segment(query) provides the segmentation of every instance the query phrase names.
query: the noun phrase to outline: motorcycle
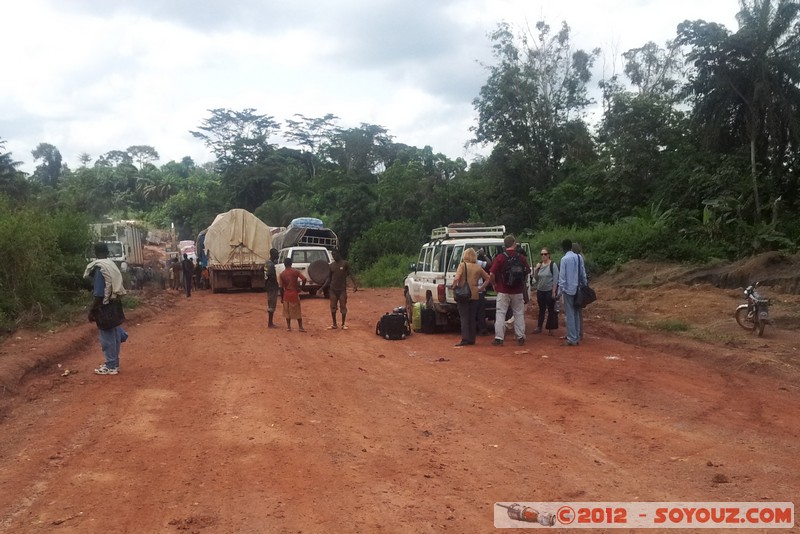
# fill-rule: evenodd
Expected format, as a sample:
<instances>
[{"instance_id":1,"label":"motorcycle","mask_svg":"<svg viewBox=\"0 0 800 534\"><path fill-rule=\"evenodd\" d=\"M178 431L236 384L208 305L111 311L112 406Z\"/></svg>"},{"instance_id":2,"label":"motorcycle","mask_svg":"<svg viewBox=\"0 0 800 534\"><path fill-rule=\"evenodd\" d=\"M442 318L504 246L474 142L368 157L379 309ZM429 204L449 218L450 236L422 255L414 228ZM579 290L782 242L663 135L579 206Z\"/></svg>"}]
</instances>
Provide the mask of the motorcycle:
<instances>
[{"instance_id":1,"label":"motorcycle","mask_svg":"<svg viewBox=\"0 0 800 534\"><path fill-rule=\"evenodd\" d=\"M765 326L771 323L769 316L769 299L763 298L757 290L759 283L757 282L745 288L744 293L747 303L738 306L735 312L735 318L738 324L744 329L756 332L758 336L762 336Z\"/></svg>"}]
</instances>

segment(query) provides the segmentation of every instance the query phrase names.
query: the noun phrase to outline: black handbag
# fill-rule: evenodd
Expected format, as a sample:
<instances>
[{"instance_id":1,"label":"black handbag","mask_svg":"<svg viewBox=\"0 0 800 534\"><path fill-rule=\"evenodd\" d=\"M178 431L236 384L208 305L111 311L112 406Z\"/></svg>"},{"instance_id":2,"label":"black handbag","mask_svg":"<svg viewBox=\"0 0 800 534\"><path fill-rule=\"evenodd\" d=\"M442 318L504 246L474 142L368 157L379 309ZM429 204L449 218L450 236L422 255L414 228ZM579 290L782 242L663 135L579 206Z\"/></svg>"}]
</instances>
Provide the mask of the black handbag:
<instances>
[{"instance_id":1,"label":"black handbag","mask_svg":"<svg viewBox=\"0 0 800 534\"><path fill-rule=\"evenodd\" d=\"M116 327L122 324L125 320L121 299L117 298L115 299L110 299L107 304L102 304L99 308L95 310L95 321L98 328L102 330L108 330Z\"/></svg>"},{"instance_id":2,"label":"black handbag","mask_svg":"<svg viewBox=\"0 0 800 534\"><path fill-rule=\"evenodd\" d=\"M578 290L575 296L575 307L584 307L593 302L597 299L596 292L592 288L587 285L581 285Z\"/></svg>"},{"instance_id":3,"label":"black handbag","mask_svg":"<svg viewBox=\"0 0 800 534\"><path fill-rule=\"evenodd\" d=\"M454 290L454 298L457 303L468 303L471 299L471 290L468 282L467 275L467 268L465 263L463 263L464 267L463 275L464 277L463 283Z\"/></svg>"},{"instance_id":4,"label":"black handbag","mask_svg":"<svg viewBox=\"0 0 800 534\"><path fill-rule=\"evenodd\" d=\"M576 293L574 300L575 306L580 308L584 307L593 302L597 299L596 292L587 284L585 285L579 284L578 290Z\"/></svg>"}]
</instances>

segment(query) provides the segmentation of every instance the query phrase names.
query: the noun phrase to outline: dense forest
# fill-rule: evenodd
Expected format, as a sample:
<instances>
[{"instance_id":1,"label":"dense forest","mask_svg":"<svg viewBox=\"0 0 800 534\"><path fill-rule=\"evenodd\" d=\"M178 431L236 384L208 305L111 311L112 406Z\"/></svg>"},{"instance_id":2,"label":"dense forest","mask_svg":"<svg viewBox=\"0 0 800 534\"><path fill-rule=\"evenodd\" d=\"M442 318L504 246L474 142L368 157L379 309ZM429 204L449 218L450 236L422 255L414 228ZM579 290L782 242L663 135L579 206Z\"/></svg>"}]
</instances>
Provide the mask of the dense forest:
<instances>
[{"instance_id":1,"label":"dense forest","mask_svg":"<svg viewBox=\"0 0 800 534\"><path fill-rule=\"evenodd\" d=\"M88 236L88 223L106 217L142 220L155 229L174 225L181 239L193 239L217 214L236 207L248 209L270 226L283 226L297 216L317 216L339 233L345 252L362 273L387 256L401 264L415 254L431 228L455 221L479 221L503 225L528 239L554 246L559 236L580 236L589 261L601 269L633 257L699 261L713 257L731 259L766 250L795 251L800 237L800 2L789 0L748 0L741 2L737 30L701 20L682 22L669 43L649 42L622 54L620 70L598 81L591 75L603 51L574 49L566 22L555 28L544 22L523 29L501 22L489 38L494 60L486 66L487 79L474 100L476 121L471 142L490 148L487 156L470 162L446 157L429 146L422 148L401 144L380 124L342 127L338 116L277 118L254 109L211 109L191 133L215 155L214 163L199 166L189 157L159 165L158 148L146 145L117 148L95 158L84 153L76 170L65 165L57 147L43 142L31 151L37 166L32 174L23 173L0 137L0 254L6 261L0 275L0 325L12 325L31 315L44 317L63 306L79 288ZM603 114L590 124L586 114L591 106L600 106ZM589 97L597 86L602 91L599 103Z\"/></svg>"}]
</instances>

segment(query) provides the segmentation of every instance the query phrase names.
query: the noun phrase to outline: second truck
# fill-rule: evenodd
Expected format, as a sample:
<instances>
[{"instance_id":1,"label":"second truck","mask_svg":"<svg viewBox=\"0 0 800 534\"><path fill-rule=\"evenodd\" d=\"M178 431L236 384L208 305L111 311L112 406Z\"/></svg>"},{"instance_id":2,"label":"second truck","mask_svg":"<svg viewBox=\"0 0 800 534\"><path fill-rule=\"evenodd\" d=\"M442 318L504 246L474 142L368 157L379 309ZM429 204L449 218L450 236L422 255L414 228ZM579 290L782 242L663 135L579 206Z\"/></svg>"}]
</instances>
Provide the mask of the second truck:
<instances>
[{"instance_id":1,"label":"second truck","mask_svg":"<svg viewBox=\"0 0 800 534\"><path fill-rule=\"evenodd\" d=\"M202 247L203 253L197 255L206 261L209 273L209 281L213 293L234 289L242 289L261 290L265 289L264 266L269 256L269 251L272 246L272 235L269 227L254 215L243 209L233 209L227 212L219 214L205 231L203 238L198 240L198 246Z\"/></svg>"}]
</instances>

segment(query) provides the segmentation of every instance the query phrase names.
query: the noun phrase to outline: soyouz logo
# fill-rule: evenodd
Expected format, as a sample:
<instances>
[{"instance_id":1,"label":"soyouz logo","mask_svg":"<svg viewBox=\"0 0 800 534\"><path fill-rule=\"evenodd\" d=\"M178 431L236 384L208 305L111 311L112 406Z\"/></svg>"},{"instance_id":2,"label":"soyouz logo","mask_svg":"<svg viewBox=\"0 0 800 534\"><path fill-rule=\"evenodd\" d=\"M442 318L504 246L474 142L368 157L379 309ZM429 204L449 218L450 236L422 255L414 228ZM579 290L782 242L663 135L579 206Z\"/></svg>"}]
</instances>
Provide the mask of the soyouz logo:
<instances>
[{"instance_id":1,"label":"soyouz logo","mask_svg":"<svg viewBox=\"0 0 800 534\"><path fill-rule=\"evenodd\" d=\"M494 527L499 528L662 528L684 529L713 528L794 528L794 503L788 502L525 502L503 503L497 502L494 507Z\"/></svg>"}]
</instances>

